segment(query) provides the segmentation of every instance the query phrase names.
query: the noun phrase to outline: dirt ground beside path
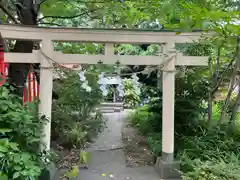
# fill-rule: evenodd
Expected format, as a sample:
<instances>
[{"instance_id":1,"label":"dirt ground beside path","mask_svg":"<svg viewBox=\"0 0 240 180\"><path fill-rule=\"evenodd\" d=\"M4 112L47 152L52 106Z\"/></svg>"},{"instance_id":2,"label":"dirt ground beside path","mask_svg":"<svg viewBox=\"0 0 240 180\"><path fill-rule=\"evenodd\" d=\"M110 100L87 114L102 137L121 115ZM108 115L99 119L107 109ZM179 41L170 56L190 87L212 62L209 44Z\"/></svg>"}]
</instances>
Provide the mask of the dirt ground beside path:
<instances>
[{"instance_id":1,"label":"dirt ground beside path","mask_svg":"<svg viewBox=\"0 0 240 180\"><path fill-rule=\"evenodd\" d=\"M136 130L130 125L127 119L126 118L123 126L122 129L122 138L124 146L124 150L126 158L126 165L129 167L133 167L150 166L154 165L154 156L149 148L148 144L147 139L143 136Z\"/></svg>"}]
</instances>

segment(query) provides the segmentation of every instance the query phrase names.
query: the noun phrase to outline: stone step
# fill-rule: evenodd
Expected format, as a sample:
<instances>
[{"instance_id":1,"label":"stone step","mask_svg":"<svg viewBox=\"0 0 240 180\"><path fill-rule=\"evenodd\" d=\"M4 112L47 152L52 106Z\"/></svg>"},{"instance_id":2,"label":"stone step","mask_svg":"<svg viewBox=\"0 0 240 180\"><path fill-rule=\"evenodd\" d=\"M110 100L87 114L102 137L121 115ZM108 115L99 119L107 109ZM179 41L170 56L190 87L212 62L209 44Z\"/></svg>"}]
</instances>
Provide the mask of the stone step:
<instances>
[{"instance_id":1,"label":"stone step","mask_svg":"<svg viewBox=\"0 0 240 180\"><path fill-rule=\"evenodd\" d=\"M114 109L100 109L100 112L103 113L114 113L115 112Z\"/></svg>"},{"instance_id":2,"label":"stone step","mask_svg":"<svg viewBox=\"0 0 240 180\"><path fill-rule=\"evenodd\" d=\"M121 102L114 102L116 103L112 102L105 102L100 104L102 105L100 106L109 107L123 107L123 103Z\"/></svg>"},{"instance_id":3,"label":"stone step","mask_svg":"<svg viewBox=\"0 0 240 180\"><path fill-rule=\"evenodd\" d=\"M112 107L101 107L99 108L98 108L100 112L107 112L105 113L110 112L119 112L123 111L123 108L118 108L114 107L116 108Z\"/></svg>"},{"instance_id":4,"label":"stone step","mask_svg":"<svg viewBox=\"0 0 240 180\"><path fill-rule=\"evenodd\" d=\"M112 107L108 106L110 107L105 106L101 106L97 108L100 109L119 109L123 110L123 107Z\"/></svg>"}]
</instances>

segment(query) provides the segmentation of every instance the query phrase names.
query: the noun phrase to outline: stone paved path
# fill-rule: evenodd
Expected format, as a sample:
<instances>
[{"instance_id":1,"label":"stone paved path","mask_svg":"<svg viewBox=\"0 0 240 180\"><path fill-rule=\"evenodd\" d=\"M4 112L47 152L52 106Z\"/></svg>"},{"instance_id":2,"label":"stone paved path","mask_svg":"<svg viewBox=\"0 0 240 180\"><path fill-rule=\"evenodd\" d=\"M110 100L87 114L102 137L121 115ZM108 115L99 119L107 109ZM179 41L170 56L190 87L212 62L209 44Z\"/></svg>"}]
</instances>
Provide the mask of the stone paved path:
<instances>
[{"instance_id":1,"label":"stone paved path","mask_svg":"<svg viewBox=\"0 0 240 180\"><path fill-rule=\"evenodd\" d=\"M89 169L80 170L79 175L79 180L128 180L126 179L133 180L158 180L160 179L152 167L146 167L130 168L126 167L125 162L125 156L123 151L122 136L121 130L122 128L124 117L126 116L126 112L118 112L120 113L115 113L103 114L106 118L106 123L107 127L100 135L95 142L92 147L87 150L91 153L91 159L89 165ZM102 176L103 173L106 176Z\"/></svg>"}]
</instances>

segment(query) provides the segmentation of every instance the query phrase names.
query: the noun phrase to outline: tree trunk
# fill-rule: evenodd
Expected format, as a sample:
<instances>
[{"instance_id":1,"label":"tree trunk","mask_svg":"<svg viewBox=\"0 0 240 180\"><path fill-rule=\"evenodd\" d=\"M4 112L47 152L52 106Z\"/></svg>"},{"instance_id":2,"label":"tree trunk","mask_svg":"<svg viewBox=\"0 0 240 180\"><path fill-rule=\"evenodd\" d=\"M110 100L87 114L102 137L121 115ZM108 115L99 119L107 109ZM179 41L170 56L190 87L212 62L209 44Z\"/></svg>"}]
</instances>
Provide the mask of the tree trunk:
<instances>
[{"instance_id":1,"label":"tree trunk","mask_svg":"<svg viewBox=\"0 0 240 180\"><path fill-rule=\"evenodd\" d=\"M208 95L208 121L209 125L211 125L212 119L212 111L213 103L212 105L213 101L213 96L211 92L212 92L213 76L213 71L212 62L212 58L209 58L209 70L210 76L209 74L210 79L210 81L209 79L210 85Z\"/></svg>"},{"instance_id":2,"label":"tree trunk","mask_svg":"<svg viewBox=\"0 0 240 180\"><path fill-rule=\"evenodd\" d=\"M29 64L23 63L11 63L9 67L9 84L16 88L16 93L20 96L24 95L23 94L24 85L26 81L28 72L29 72ZM29 0L20 0L18 1L21 5L22 6L17 5L18 18L19 18L21 24L26 25L32 25L36 26L37 24L37 16L39 8L39 5L35 2L37 1ZM14 48L12 51L14 52L31 53L33 49L34 43L33 41L29 41L17 40Z\"/></svg>"},{"instance_id":3,"label":"tree trunk","mask_svg":"<svg viewBox=\"0 0 240 180\"><path fill-rule=\"evenodd\" d=\"M227 96L225 100L224 104L221 111L221 115L219 120L219 124L220 124L225 120L226 116L226 110L229 104L232 93L234 89L235 82L236 82L235 80L238 73L238 72L240 65L240 59L239 61L238 57L240 50L240 37L237 37L237 41L236 54L237 54L236 59L235 66L233 70L232 75L230 82L228 91Z\"/></svg>"},{"instance_id":4,"label":"tree trunk","mask_svg":"<svg viewBox=\"0 0 240 180\"><path fill-rule=\"evenodd\" d=\"M240 81L238 78L238 84L237 82L238 90L238 94L233 108L230 121L231 121L232 127L235 128L236 124L238 109L239 111L240 99ZM238 66L237 67L239 72L240 64L240 38L239 36L237 40L238 44L236 61Z\"/></svg>"},{"instance_id":5,"label":"tree trunk","mask_svg":"<svg viewBox=\"0 0 240 180\"><path fill-rule=\"evenodd\" d=\"M237 73L237 64L235 64L235 66L233 70L232 75L230 82L228 91L227 96L222 107L221 113L219 121L219 124L223 123L226 119L225 120L226 116L226 112L227 108L229 105L230 100L232 93L234 89L234 85L236 81L235 80Z\"/></svg>"},{"instance_id":6,"label":"tree trunk","mask_svg":"<svg viewBox=\"0 0 240 180\"><path fill-rule=\"evenodd\" d=\"M237 117L237 114L239 109L240 101L240 91L238 91L238 94L234 104L232 112L230 121L233 129L235 129L236 125L238 115ZM238 82L238 87L240 85Z\"/></svg>"}]
</instances>

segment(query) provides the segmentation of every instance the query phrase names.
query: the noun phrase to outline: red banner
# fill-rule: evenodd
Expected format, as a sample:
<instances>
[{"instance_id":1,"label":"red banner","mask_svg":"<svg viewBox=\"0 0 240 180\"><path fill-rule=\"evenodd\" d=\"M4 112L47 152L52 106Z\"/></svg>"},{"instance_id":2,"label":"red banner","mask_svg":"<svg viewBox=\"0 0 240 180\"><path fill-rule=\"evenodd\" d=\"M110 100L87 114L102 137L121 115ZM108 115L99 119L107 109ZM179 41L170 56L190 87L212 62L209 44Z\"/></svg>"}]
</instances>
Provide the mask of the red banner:
<instances>
[{"instance_id":1,"label":"red banner","mask_svg":"<svg viewBox=\"0 0 240 180\"><path fill-rule=\"evenodd\" d=\"M30 65L30 69L27 77L26 85L24 89L23 99L23 103L29 102L33 102L33 101L38 99L39 95L39 86L36 79L35 72L34 74L32 65Z\"/></svg>"}]
</instances>

